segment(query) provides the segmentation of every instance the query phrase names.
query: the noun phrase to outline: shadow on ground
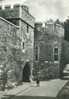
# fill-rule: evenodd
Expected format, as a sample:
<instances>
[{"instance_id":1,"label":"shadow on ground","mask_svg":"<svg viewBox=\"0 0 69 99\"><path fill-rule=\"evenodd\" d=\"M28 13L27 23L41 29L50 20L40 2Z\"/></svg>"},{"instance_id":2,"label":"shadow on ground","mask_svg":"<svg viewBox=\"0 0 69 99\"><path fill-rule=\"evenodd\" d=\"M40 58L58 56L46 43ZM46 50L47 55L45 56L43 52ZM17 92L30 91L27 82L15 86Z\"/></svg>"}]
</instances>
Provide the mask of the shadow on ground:
<instances>
[{"instance_id":1,"label":"shadow on ground","mask_svg":"<svg viewBox=\"0 0 69 99\"><path fill-rule=\"evenodd\" d=\"M59 93L57 97L57 99L69 99L69 80L67 83L62 89Z\"/></svg>"},{"instance_id":2,"label":"shadow on ground","mask_svg":"<svg viewBox=\"0 0 69 99\"><path fill-rule=\"evenodd\" d=\"M5 96L1 98L4 99L58 99L54 97L49 97L41 96Z\"/></svg>"}]
</instances>

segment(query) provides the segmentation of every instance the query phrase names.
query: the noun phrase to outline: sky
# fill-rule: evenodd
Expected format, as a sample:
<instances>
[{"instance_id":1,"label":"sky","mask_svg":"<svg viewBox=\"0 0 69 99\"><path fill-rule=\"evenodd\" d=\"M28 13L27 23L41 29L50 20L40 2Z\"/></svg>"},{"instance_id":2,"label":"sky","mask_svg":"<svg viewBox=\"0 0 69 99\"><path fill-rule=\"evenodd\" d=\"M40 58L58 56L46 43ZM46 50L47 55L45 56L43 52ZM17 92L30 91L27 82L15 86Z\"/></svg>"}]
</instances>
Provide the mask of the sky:
<instances>
[{"instance_id":1,"label":"sky","mask_svg":"<svg viewBox=\"0 0 69 99\"><path fill-rule=\"evenodd\" d=\"M36 21L40 21L43 22L49 19L57 20L56 19L58 18L62 21L66 19L69 15L69 0L0 0L0 1L4 1L2 2L0 2L0 3L11 4L19 3L28 5L29 7L30 13L35 17Z\"/></svg>"}]
</instances>

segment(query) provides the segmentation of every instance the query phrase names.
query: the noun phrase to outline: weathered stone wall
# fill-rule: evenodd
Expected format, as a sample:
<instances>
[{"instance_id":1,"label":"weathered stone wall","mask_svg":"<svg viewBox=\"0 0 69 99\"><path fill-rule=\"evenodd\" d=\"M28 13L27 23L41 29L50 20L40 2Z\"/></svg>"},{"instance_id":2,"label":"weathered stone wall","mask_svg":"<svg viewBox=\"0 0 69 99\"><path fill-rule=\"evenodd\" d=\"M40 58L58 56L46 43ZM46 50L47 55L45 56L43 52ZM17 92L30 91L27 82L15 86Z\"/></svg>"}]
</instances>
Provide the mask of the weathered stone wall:
<instances>
[{"instance_id":1,"label":"weathered stone wall","mask_svg":"<svg viewBox=\"0 0 69 99\"><path fill-rule=\"evenodd\" d=\"M5 5L3 10L3 7L1 5L0 13L0 17L2 17L12 22L17 25L19 25L19 19L22 19L25 23L30 25L30 26L34 27L34 20L35 20L33 16L29 13L29 10L28 12L25 6L17 5L13 5L13 8L11 8L11 5L7 6L9 5Z\"/></svg>"},{"instance_id":2,"label":"weathered stone wall","mask_svg":"<svg viewBox=\"0 0 69 99\"><path fill-rule=\"evenodd\" d=\"M12 48L13 49L18 49L16 48L20 45L17 45L18 43L17 30L18 32L19 28L13 24L2 18L0 18L0 67L2 65L5 70L6 68L8 74L8 71L12 71L13 77L12 75L11 79L16 80L15 70L15 66L17 65L16 61L14 60L14 56Z\"/></svg>"},{"instance_id":3,"label":"weathered stone wall","mask_svg":"<svg viewBox=\"0 0 69 99\"><path fill-rule=\"evenodd\" d=\"M22 61L24 61L24 64L22 65L22 68L24 68L26 62L27 62L27 60L30 62L30 68L31 68L31 70L32 70L33 67L32 67L33 66L33 52L34 52L34 28L29 25L23 22L23 21L21 21L21 27L20 30L21 30L21 39L22 39L22 42L21 42L21 49L22 49L23 53L22 55L23 57L22 57ZM27 25L28 25L28 32L27 32ZM23 48L23 43L24 43L24 48ZM22 69L22 73L23 73L23 69ZM32 72L32 71L31 71Z\"/></svg>"},{"instance_id":4,"label":"weathered stone wall","mask_svg":"<svg viewBox=\"0 0 69 99\"><path fill-rule=\"evenodd\" d=\"M67 41L69 41L69 18L65 20L64 25L64 39Z\"/></svg>"},{"instance_id":5,"label":"weathered stone wall","mask_svg":"<svg viewBox=\"0 0 69 99\"><path fill-rule=\"evenodd\" d=\"M38 59L39 63L38 62L39 67L39 70L36 70L40 72L40 79L46 80L44 79L49 78L54 78L59 76L59 72L60 66L59 67L60 63L60 59L61 49L61 42L58 38L58 36L56 41L58 42L55 44L54 45L55 40L54 42L55 38L51 37L49 41L47 41L48 38L47 35L45 39L43 43L43 40L42 42L39 47L40 47L39 61ZM54 55L53 51L56 46L58 47L59 51L59 59L57 63L54 62ZM34 68L35 68L35 67L34 66ZM37 69L38 69L38 68L37 67ZM45 73L45 74L44 75L44 73Z\"/></svg>"},{"instance_id":6,"label":"weathered stone wall","mask_svg":"<svg viewBox=\"0 0 69 99\"><path fill-rule=\"evenodd\" d=\"M20 28L6 20L2 18L0 18L0 41L6 43L4 42L10 43L16 45L17 42L15 41L17 40L16 36L19 29ZM16 38L16 39L15 40L15 38Z\"/></svg>"},{"instance_id":7,"label":"weathered stone wall","mask_svg":"<svg viewBox=\"0 0 69 99\"><path fill-rule=\"evenodd\" d=\"M12 9L10 8L5 6L5 9L0 9L0 16L6 19L19 26L19 28L16 34L16 35L18 38L16 42L16 38L15 40L13 36L12 39L13 40L11 40L10 36L9 39L9 43L11 43L12 42L17 43L17 44L20 49L19 51L15 49L13 49L13 52L16 52L14 53L15 57L16 62L17 61L16 67L16 69L17 67L16 72L18 71L18 74L16 74L20 77L18 77L20 81L21 80L23 75L22 76L23 70L23 69L27 60L30 62L31 71L33 67L32 68L33 62L33 56L34 44L33 46L34 42L34 18L29 12L29 11L26 6L14 5ZM15 29L14 25L13 27L10 28L10 31L13 32ZM7 29L7 24L6 27ZM10 33L12 34L14 33L12 33ZM10 42L10 41L10 40L12 41Z\"/></svg>"},{"instance_id":8,"label":"weathered stone wall","mask_svg":"<svg viewBox=\"0 0 69 99\"><path fill-rule=\"evenodd\" d=\"M62 74L64 67L67 65L65 64L69 64L69 42L65 40L63 40L62 45L61 57L60 64L60 71Z\"/></svg>"},{"instance_id":9,"label":"weathered stone wall","mask_svg":"<svg viewBox=\"0 0 69 99\"><path fill-rule=\"evenodd\" d=\"M19 11L20 13L20 9L19 5L15 5L12 9L10 5L9 8L5 8L7 7L6 5L3 10L3 7L1 5L0 13L0 17L2 17L12 22L17 25L19 25L19 24L18 20L15 19L19 18L19 13L20 15Z\"/></svg>"},{"instance_id":10,"label":"weathered stone wall","mask_svg":"<svg viewBox=\"0 0 69 99\"><path fill-rule=\"evenodd\" d=\"M18 34L19 36L23 41L27 42L25 45L26 48L27 46L26 44L28 43L29 46L30 43L30 47L29 48L33 47L34 37L34 18L29 12L29 11L26 6L14 5L12 9L10 5L8 9L7 6L8 8L7 4L4 9L0 9L0 16L6 18L4 19L8 19L10 22L11 20L14 21L13 23L20 26L20 32L19 30L20 34ZM28 34L27 31L27 25L29 29L28 30ZM16 23L18 20L19 24L16 24ZM16 18L20 18L18 19L16 20Z\"/></svg>"},{"instance_id":11,"label":"weathered stone wall","mask_svg":"<svg viewBox=\"0 0 69 99\"><path fill-rule=\"evenodd\" d=\"M38 60L35 60L34 66L35 70L34 68L34 74L35 76L34 77L36 78L38 74L37 73L39 72L40 79L42 80L46 80L48 78L54 78L59 77L60 73L60 63L61 51L62 47L61 47L63 39L63 35L61 36L59 36L60 33L63 34L63 31L60 31L60 32L57 36L57 32L60 30L56 31L54 31L55 29L53 31L53 28L51 32L50 28L49 26L48 29L50 30L49 32L46 28L43 30L46 30L42 32L41 30L39 31L37 31L37 28L34 34L35 35L37 34L38 35L34 37L38 37L36 38L38 39L35 38L35 49L36 51L36 47L37 45L39 50L38 51L38 57L39 55ZM58 61L56 61L58 62L54 61L54 48L57 47L58 49ZM35 54L36 56L36 52L35 50ZM54 28L55 28L55 27L53 24ZM62 30L64 28L60 29Z\"/></svg>"},{"instance_id":12,"label":"weathered stone wall","mask_svg":"<svg viewBox=\"0 0 69 99\"><path fill-rule=\"evenodd\" d=\"M26 11L22 6L21 9L22 7L21 11L22 9L21 19L22 19L26 22L33 27L34 27L34 20L35 20L33 16L28 12L30 11Z\"/></svg>"}]
</instances>

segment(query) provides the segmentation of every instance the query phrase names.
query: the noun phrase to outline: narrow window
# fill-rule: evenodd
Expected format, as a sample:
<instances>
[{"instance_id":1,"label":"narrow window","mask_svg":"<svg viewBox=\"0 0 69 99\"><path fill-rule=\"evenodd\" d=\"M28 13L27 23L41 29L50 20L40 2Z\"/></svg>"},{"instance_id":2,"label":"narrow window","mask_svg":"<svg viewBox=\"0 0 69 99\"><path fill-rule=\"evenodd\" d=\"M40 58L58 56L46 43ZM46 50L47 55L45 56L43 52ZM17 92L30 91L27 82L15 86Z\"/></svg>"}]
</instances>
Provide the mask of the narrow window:
<instances>
[{"instance_id":1,"label":"narrow window","mask_svg":"<svg viewBox=\"0 0 69 99\"><path fill-rule=\"evenodd\" d=\"M0 7L0 11L2 9L1 5Z\"/></svg>"},{"instance_id":2,"label":"narrow window","mask_svg":"<svg viewBox=\"0 0 69 99\"><path fill-rule=\"evenodd\" d=\"M58 61L58 48L54 48L54 61Z\"/></svg>"},{"instance_id":3,"label":"narrow window","mask_svg":"<svg viewBox=\"0 0 69 99\"><path fill-rule=\"evenodd\" d=\"M37 62L38 59L38 47L36 47L35 58Z\"/></svg>"},{"instance_id":4,"label":"narrow window","mask_svg":"<svg viewBox=\"0 0 69 99\"><path fill-rule=\"evenodd\" d=\"M23 50L25 47L25 45L23 41Z\"/></svg>"},{"instance_id":5,"label":"narrow window","mask_svg":"<svg viewBox=\"0 0 69 99\"><path fill-rule=\"evenodd\" d=\"M27 33L29 33L29 25L27 23Z\"/></svg>"}]
</instances>

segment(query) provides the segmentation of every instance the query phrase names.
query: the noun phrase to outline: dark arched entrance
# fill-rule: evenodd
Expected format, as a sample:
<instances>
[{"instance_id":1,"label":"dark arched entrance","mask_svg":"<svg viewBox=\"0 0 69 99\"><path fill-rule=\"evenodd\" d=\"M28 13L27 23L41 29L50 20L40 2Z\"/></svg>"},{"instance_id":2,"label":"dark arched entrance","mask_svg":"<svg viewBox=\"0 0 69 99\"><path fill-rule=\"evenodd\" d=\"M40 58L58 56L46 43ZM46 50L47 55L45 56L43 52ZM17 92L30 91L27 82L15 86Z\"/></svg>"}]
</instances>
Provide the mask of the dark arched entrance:
<instances>
[{"instance_id":1,"label":"dark arched entrance","mask_svg":"<svg viewBox=\"0 0 69 99\"><path fill-rule=\"evenodd\" d=\"M30 63L28 62L27 61L23 69L23 77L22 78L23 82L30 82L30 76L31 74Z\"/></svg>"}]
</instances>

